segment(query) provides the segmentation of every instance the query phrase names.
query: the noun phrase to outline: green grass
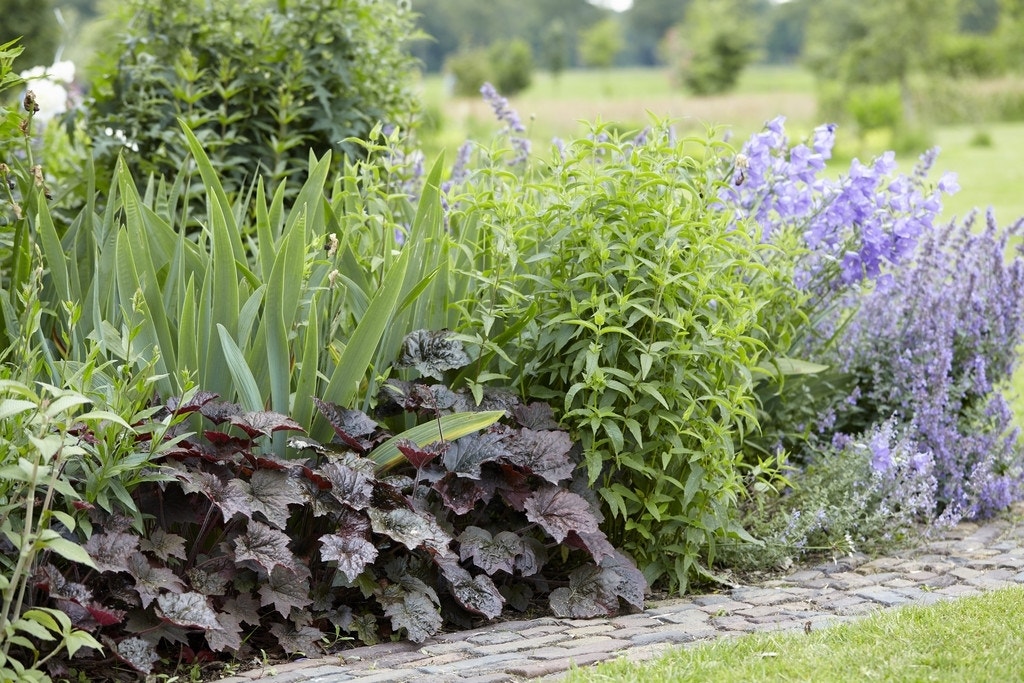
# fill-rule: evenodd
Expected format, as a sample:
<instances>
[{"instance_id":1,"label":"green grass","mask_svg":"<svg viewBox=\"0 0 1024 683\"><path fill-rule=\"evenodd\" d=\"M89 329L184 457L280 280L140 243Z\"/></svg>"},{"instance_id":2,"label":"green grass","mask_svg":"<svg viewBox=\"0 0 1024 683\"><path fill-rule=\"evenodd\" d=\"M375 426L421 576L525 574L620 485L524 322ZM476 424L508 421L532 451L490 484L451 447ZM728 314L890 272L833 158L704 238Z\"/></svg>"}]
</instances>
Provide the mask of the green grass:
<instances>
[{"instance_id":1,"label":"green grass","mask_svg":"<svg viewBox=\"0 0 1024 683\"><path fill-rule=\"evenodd\" d=\"M1014 587L979 596L941 603L931 607L912 607L881 612L856 622L804 634L800 633L750 635L677 650L649 663L633 664L621 660L570 672L565 683L593 683L603 681L711 681L724 683L762 681L811 681L818 683L861 681L930 681L974 683L989 681L1018 681L1024 679L1024 618L1024 587Z\"/></svg>"}]
</instances>

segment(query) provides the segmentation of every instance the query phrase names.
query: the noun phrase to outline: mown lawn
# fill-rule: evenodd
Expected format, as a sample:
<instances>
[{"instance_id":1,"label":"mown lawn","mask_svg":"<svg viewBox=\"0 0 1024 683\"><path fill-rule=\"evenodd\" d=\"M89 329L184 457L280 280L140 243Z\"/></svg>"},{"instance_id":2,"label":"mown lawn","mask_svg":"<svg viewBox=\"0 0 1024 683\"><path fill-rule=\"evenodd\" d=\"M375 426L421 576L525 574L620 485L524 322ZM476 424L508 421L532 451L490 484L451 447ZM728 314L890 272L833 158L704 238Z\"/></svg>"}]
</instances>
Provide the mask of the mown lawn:
<instances>
[{"instance_id":1,"label":"mown lawn","mask_svg":"<svg viewBox=\"0 0 1024 683\"><path fill-rule=\"evenodd\" d=\"M593 683L617 681L748 683L771 681L829 683L847 683L851 681L932 681L946 683L970 683L1024 680L1024 619L1024 587L1014 587L980 596L942 603L932 607L912 607L878 613L863 620L809 633L761 634L721 640L697 647L675 650L652 662L637 664L617 661L571 672L565 683Z\"/></svg>"}]
</instances>

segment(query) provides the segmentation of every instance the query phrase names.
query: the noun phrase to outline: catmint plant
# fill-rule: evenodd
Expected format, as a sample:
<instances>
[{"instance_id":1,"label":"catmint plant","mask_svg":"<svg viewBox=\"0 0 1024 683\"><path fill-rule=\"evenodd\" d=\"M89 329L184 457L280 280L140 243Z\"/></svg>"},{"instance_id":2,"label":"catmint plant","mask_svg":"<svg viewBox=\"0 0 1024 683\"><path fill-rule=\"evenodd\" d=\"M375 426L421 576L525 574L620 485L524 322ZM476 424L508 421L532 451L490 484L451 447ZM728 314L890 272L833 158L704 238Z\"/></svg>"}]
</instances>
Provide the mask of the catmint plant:
<instances>
[{"instance_id":1,"label":"catmint plant","mask_svg":"<svg viewBox=\"0 0 1024 683\"><path fill-rule=\"evenodd\" d=\"M864 397L856 403L868 415L892 412L902 419L934 459L938 485L937 495L944 522L993 514L1019 497L1022 471L1013 418L1000 388L1011 376L1016 364L1016 349L1024 336L1024 260L1019 249L1011 260L1006 259L1009 238L1021 236L1024 220L1002 231L989 213L984 230L975 230L973 215L961 224L952 224L923 236L916 258L862 297L831 357L838 366L856 376Z\"/></svg>"}]
</instances>

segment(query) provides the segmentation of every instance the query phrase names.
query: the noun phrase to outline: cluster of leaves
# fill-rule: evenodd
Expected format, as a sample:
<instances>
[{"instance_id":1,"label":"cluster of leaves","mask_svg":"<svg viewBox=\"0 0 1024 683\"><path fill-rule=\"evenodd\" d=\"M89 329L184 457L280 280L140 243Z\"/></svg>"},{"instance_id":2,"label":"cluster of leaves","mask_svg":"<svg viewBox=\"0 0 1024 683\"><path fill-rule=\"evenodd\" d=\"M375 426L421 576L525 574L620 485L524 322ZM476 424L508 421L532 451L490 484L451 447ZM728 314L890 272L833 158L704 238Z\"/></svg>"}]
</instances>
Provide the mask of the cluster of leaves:
<instances>
[{"instance_id":1,"label":"cluster of leaves","mask_svg":"<svg viewBox=\"0 0 1024 683\"><path fill-rule=\"evenodd\" d=\"M163 463L169 480L135 488L135 498L148 521L141 536L116 515L95 515L93 534L84 546L94 566L43 565L37 582L78 628L100 637L115 660L75 660L79 670L120 663L147 674L164 655L191 661L217 652L278 651L289 654L317 652L326 633L372 643L396 633L420 642L448 623L462 625L499 616L506 605L521 610L546 592L553 613L574 618L615 613L622 602L641 608L646 587L642 574L600 533L597 502L572 475L575 468L568 434L558 429L546 404L522 404L508 391L492 391L482 405L503 409L497 413L475 413L476 421L510 415L513 421L447 441L432 419L419 430L393 436L364 413L317 400L317 406L336 436L329 445L298 435L289 444L307 456L286 460L257 444L277 432L301 430L299 424L279 413L247 410L203 392L165 404L164 415L201 423L202 433L178 434ZM442 386L392 380L383 390L382 406L438 417L474 403L466 390L457 393ZM417 354L416 359L436 371L444 354Z\"/></svg>"},{"instance_id":2,"label":"cluster of leaves","mask_svg":"<svg viewBox=\"0 0 1024 683\"><path fill-rule=\"evenodd\" d=\"M720 141L700 139L676 140L668 124L659 123L639 137L625 140L602 129L553 151L556 161L542 180L531 182L532 165L513 176L499 155L485 156L450 191L452 233L474 236L477 252L494 251L493 261L475 270L484 296L466 304L466 315L456 328L471 336L498 340L509 330L516 330L488 370L511 378L524 395L552 402L561 421L581 442L588 483L597 489L607 514L604 528L612 542L634 556L648 579L683 590L692 578L706 573L717 543L746 536L734 517L747 485L741 450L745 436L756 431L755 377L769 375L762 363L788 344L800 319L801 295L793 285L791 261L770 257L777 249L760 241L755 230L736 230L730 213L719 211L715 201L722 185L717 166ZM522 155L513 125L508 126L516 168ZM512 117L502 108L496 108L503 123Z\"/></svg>"},{"instance_id":3,"label":"cluster of leaves","mask_svg":"<svg viewBox=\"0 0 1024 683\"><path fill-rule=\"evenodd\" d=\"M122 5L124 32L101 53L87 108L87 128L105 168L121 152L138 180L150 175L174 177L190 153L176 129L180 117L194 130L216 163L228 193L249 187L259 175L272 187L292 174L301 174L311 149L319 158L333 150L337 166L345 155L356 158L363 151L349 139L365 139L378 122L406 122L414 106L410 79L414 65L401 46L413 35L411 14L402 4L377 0L204 1L170 3L154 0L134 0ZM104 131L122 131L123 138Z\"/></svg>"}]
</instances>

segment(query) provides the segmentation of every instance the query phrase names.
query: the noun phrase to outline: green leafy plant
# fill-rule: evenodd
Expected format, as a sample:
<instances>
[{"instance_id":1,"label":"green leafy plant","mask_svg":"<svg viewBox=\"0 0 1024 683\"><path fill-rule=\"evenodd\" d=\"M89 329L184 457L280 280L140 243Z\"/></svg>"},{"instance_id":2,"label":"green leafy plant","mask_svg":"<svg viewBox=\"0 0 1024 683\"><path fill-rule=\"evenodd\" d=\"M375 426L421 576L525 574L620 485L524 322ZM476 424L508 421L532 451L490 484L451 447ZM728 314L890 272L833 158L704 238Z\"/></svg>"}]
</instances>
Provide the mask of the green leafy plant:
<instances>
[{"instance_id":1,"label":"green leafy plant","mask_svg":"<svg viewBox=\"0 0 1024 683\"><path fill-rule=\"evenodd\" d=\"M142 182L152 172L158 177L173 177L189 156L189 146L177 133L176 119L182 118L202 142L218 168L229 195L247 188L260 176L273 189L291 175L302 176L310 150L323 159L332 151L336 170L343 158L362 152L350 139L365 139L377 123L407 123L414 105L410 78L415 67L401 45L414 36L410 14L401 4L379 0L199 1L172 4L161 0L136 0L122 5L124 33L108 43L98 60L91 99L86 102L87 128L105 168L122 153L133 176Z\"/></svg>"},{"instance_id":2,"label":"green leafy plant","mask_svg":"<svg viewBox=\"0 0 1024 683\"><path fill-rule=\"evenodd\" d=\"M115 516L99 515L97 530L84 546L96 567L54 563L43 567L40 587L72 616L72 623L101 637L110 648L110 657L79 658L73 665L94 678L104 669L125 667L149 675L162 657L197 663L222 652L240 656L258 650L289 654L318 652L326 632L371 643L396 634L421 642L447 622L459 624L498 617L507 605L522 610L546 591L553 611L569 618L614 613L622 601L641 607L646 586L641 573L598 530L597 502L573 475L572 444L544 404L522 405L510 391L490 390L482 407L498 410L475 411L468 391L455 392L440 384L390 381L381 405L422 415L424 429L392 436L365 413L317 400L317 408L331 426L334 439L324 444L300 435L288 441L308 458L284 460L258 449L256 441L300 428L292 419L271 411L249 411L202 391L162 406L161 417L202 416L203 431L176 438L164 461L173 478L135 490L147 518L144 536L130 530ZM454 358L434 351L456 347L442 342L416 354L420 368L442 371ZM445 333L434 333L435 343L449 338Z\"/></svg>"},{"instance_id":3,"label":"green leafy plant","mask_svg":"<svg viewBox=\"0 0 1024 683\"><path fill-rule=\"evenodd\" d=\"M533 183L497 170L468 177L452 230L475 230L479 253L495 246L494 268L479 268L481 290L490 294L468 304L461 328L478 333L495 320L515 333L487 369L511 376L524 395L554 402L559 419L581 443L588 482L596 487L607 512L604 528L613 544L632 554L650 582L662 581L683 590L694 576L707 575L719 541L748 537L735 518L750 473L769 480L773 466L770 461L745 465L741 451L745 438L757 431L755 379L777 374L766 362L788 344L799 316L790 260L769 258L778 249L761 243L753 226L738 231L730 215L715 206L721 181L716 166L722 143L702 139L674 140L667 125L658 125L631 141L611 136L602 128L560 150L548 177ZM518 330L510 324L521 317L528 321Z\"/></svg>"}]
</instances>

